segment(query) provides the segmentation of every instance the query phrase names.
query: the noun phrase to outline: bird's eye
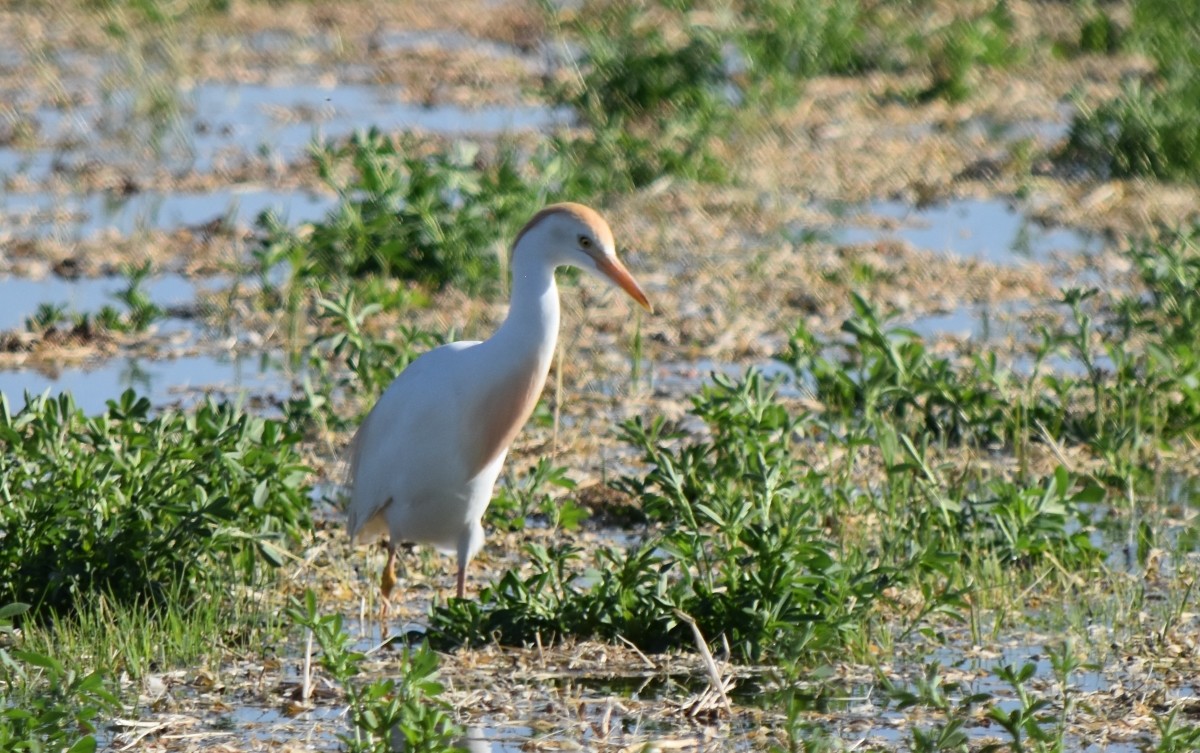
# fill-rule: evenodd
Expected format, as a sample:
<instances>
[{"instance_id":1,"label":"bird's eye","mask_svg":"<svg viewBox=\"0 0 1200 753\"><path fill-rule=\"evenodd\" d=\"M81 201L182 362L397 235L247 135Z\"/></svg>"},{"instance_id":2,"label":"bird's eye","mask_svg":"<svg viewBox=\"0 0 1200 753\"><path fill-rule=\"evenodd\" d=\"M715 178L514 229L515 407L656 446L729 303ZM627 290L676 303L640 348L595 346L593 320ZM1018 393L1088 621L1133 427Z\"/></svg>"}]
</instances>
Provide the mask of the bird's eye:
<instances>
[{"instance_id":1,"label":"bird's eye","mask_svg":"<svg viewBox=\"0 0 1200 753\"><path fill-rule=\"evenodd\" d=\"M578 242L581 248L586 250L591 248L593 244L591 238L585 235L579 235Z\"/></svg>"}]
</instances>

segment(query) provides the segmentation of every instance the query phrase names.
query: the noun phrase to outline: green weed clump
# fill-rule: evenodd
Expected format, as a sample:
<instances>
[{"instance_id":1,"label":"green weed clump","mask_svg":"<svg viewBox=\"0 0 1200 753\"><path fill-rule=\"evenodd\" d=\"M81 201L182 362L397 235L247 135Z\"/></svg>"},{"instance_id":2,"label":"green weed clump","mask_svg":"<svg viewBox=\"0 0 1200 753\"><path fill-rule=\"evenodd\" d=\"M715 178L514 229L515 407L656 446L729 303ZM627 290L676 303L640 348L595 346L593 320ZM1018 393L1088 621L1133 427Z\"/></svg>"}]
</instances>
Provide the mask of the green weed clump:
<instances>
[{"instance_id":1,"label":"green weed clump","mask_svg":"<svg viewBox=\"0 0 1200 753\"><path fill-rule=\"evenodd\" d=\"M86 312L72 314L66 304L40 303L33 315L25 320L26 330L36 333L45 333L53 329L65 327L78 334L93 334L102 332L143 333L166 315L163 309L154 303L143 286L153 271L149 261L137 266L129 264L122 265L121 271L127 280L127 286L112 296L125 306L123 311L111 305L104 305L96 313Z\"/></svg>"},{"instance_id":2,"label":"green weed clump","mask_svg":"<svg viewBox=\"0 0 1200 753\"><path fill-rule=\"evenodd\" d=\"M858 0L812 1L767 0L739 3L738 46L746 61L753 89L768 101L784 104L794 101L800 90L799 83L802 79L823 74L851 74L874 66L875 62L866 47L866 29L872 20L868 12Z\"/></svg>"},{"instance_id":3,"label":"green weed clump","mask_svg":"<svg viewBox=\"0 0 1200 753\"><path fill-rule=\"evenodd\" d=\"M998 0L988 12L971 19L962 18L955 20L937 34L930 51L933 80L929 88L922 93L922 98L942 98L951 102L964 101L972 95L981 76L980 69L984 67L999 68L1008 66L1019 60L1023 54L1014 37L1014 19L1006 1Z\"/></svg>"},{"instance_id":4,"label":"green weed clump","mask_svg":"<svg viewBox=\"0 0 1200 753\"><path fill-rule=\"evenodd\" d=\"M514 479L498 488L496 496L487 508L486 524L490 527L513 531L524 530L531 519L537 519L554 529L572 530L577 529L588 514L587 510L568 498L557 499L545 491L549 487L565 490L573 490L577 484L566 475L566 469L553 465L548 458L542 457L523 480Z\"/></svg>"},{"instance_id":5,"label":"green weed clump","mask_svg":"<svg viewBox=\"0 0 1200 753\"><path fill-rule=\"evenodd\" d=\"M387 339L371 333L367 322L383 308L378 302L360 306L352 289L337 298L320 298L317 302L320 328L306 349L304 360L307 370L300 395L292 398L284 405L285 423L301 435L311 428L344 430L355 426L381 392L421 353L442 343L444 339L414 327L400 326L397 331L399 340ZM357 409L344 416L336 408L348 403Z\"/></svg>"},{"instance_id":6,"label":"green weed clump","mask_svg":"<svg viewBox=\"0 0 1200 753\"><path fill-rule=\"evenodd\" d=\"M340 196L339 206L323 220L313 224L305 237L298 236L269 215L260 219L266 250L259 256L298 263L304 277L321 286L331 279L380 275L412 281L432 289L453 285L472 293L496 289L507 239L543 204L550 190L526 178L514 152L502 150L493 161L483 160L475 146L468 144L431 151L411 137L397 142L373 130L355 135L343 146L315 146L313 153L321 179Z\"/></svg>"},{"instance_id":7,"label":"green weed clump","mask_svg":"<svg viewBox=\"0 0 1200 753\"><path fill-rule=\"evenodd\" d=\"M29 604L7 603L0 606L0 751L32 751L52 750L73 753L90 753L97 749L96 720L101 714L116 711L119 705L100 671L82 674L61 661L42 653L8 646L13 639L12 619L28 610Z\"/></svg>"},{"instance_id":8,"label":"green weed clump","mask_svg":"<svg viewBox=\"0 0 1200 753\"><path fill-rule=\"evenodd\" d=\"M170 410L151 416L149 401L127 390L103 415L88 418L67 395L32 398L22 410L13 414L4 395L0 400L0 599L32 603L36 609L68 610L83 598L101 593L116 601L154 603L165 596L188 599L212 585L251 579L261 562L278 564L281 545L304 534L308 524L307 471L282 423L245 414L236 406L206 402L189 415Z\"/></svg>"},{"instance_id":9,"label":"green weed clump","mask_svg":"<svg viewBox=\"0 0 1200 753\"><path fill-rule=\"evenodd\" d=\"M1102 10L1098 10L1082 24L1079 36L1079 49L1084 52L1092 53L1115 54L1121 47L1125 32L1113 19L1110 15Z\"/></svg>"},{"instance_id":10,"label":"green weed clump","mask_svg":"<svg viewBox=\"0 0 1200 753\"><path fill-rule=\"evenodd\" d=\"M1182 182L1200 182L1200 3L1196 0L1139 0L1134 4L1133 25L1125 44L1143 51L1157 62L1157 75L1144 81L1127 82L1117 97L1094 108L1083 109L1073 118L1069 140L1057 159L1064 164L1081 166L1101 174L1121 178L1143 176Z\"/></svg>"},{"instance_id":11,"label":"green weed clump","mask_svg":"<svg viewBox=\"0 0 1200 753\"><path fill-rule=\"evenodd\" d=\"M667 176L713 182L723 181L728 175L711 151L711 141L725 132L732 114L720 37L713 29L687 22L686 18L659 8L646 9L631 3L612 3L573 19L563 27L576 36L583 49L581 78L552 92L557 103L572 107L589 131L557 137L554 148L570 162L579 182L591 194L635 190ZM670 17L683 33L669 36L661 25L660 13Z\"/></svg>"},{"instance_id":12,"label":"green weed clump","mask_svg":"<svg viewBox=\"0 0 1200 753\"><path fill-rule=\"evenodd\" d=\"M1118 97L1075 116L1071 125L1068 141L1059 159L1070 164L1080 165L1100 174L1120 178L1150 176L1166 180L1185 181L1200 181L1200 105L1200 74L1184 81L1146 82L1127 82Z\"/></svg>"},{"instance_id":13,"label":"green weed clump","mask_svg":"<svg viewBox=\"0 0 1200 753\"><path fill-rule=\"evenodd\" d=\"M568 636L624 638L649 651L693 647L692 620L708 640L726 639L739 659L810 656L842 648L849 634L858 631L882 593L904 577L900 569L857 550L843 551L824 525L837 503L826 487L826 479L795 457L791 444L804 421L775 400L773 388L752 372L744 382L722 380L695 399L694 413L711 427L713 440L680 447L661 421L626 423L623 436L641 451L652 468L644 477L625 480L626 490L641 500L648 516L658 524L632 549L602 548L594 565L581 576L580 550L569 545L527 548L533 573L523 579L512 571L482 593L478 602L456 601L437 609L432 618L442 640L467 642L493 638L510 644ZM913 571L923 565L910 561L903 566Z\"/></svg>"},{"instance_id":14,"label":"green weed clump","mask_svg":"<svg viewBox=\"0 0 1200 753\"><path fill-rule=\"evenodd\" d=\"M849 339L826 343L799 327L782 357L821 402L824 418L837 433L877 442L883 424L898 436L913 436L945 446L967 445L985 451L1006 450L1023 457L1030 443L1052 441L1084 447L1107 461L1104 482L1123 487L1132 476L1151 477L1157 451L1171 443L1193 441L1200 433L1200 291L1200 226L1132 243L1126 251L1143 288L1105 308L1096 307L1096 290L1066 290L1060 302L1070 314L1064 327L1043 328L1027 375L1004 367L994 353L978 353L964 363L930 354L919 337L904 328L890 326L866 300L854 298L856 314L842 326ZM1080 367L1078 372L1051 371L1045 366L1054 358L1066 359Z\"/></svg>"},{"instance_id":15,"label":"green weed clump","mask_svg":"<svg viewBox=\"0 0 1200 753\"><path fill-rule=\"evenodd\" d=\"M315 594L310 590L305 591L304 602L294 601L287 614L295 625L309 630L323 653L319 664L341 688L348 703L352 733L337 735L348 753L389 753L400 750L410 753L453 753L459 750L452 742L462 733L453 720L450 706L441 696L445 688L437 681L438 656L426 646L404 651L398 666L389 668L388 675L365 683L359 679L368 656L352 648L352 640L343 627L341 614L321 615L318 611Z\"/></svg>"},{"instance_id":16,"label":"green weed clump","mask_svg":"<svg viewBox=\"0 0 1200 753\"><path fill-rule=\"evenodd\" d=\"M759 116L797 101L806 78L820 74L844 74L872 66L879 55L868 50L866 26L873 28L873 16L856 0L834 2L769 0L728 4L697 2L604 2L584 5L578 12L558 12L553 21L581 47L580 76L551 93L557 103L573 108L588 130L556 138L555 150L569 161L578 184L592 194L637 190L664 177L718 183L732 178L718 147L734 128L754 125Z\"/></svg>"}]
</instances>

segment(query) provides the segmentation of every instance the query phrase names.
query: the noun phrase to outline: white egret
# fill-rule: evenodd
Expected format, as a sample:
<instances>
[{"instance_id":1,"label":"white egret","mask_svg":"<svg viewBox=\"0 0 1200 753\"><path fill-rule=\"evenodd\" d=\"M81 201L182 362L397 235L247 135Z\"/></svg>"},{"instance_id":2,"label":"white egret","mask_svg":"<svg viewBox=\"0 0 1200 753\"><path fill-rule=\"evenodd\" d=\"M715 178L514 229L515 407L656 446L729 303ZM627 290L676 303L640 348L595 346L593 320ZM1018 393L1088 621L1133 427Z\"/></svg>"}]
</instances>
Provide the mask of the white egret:
<instances>
[{"instance_id":1,"label":"white egret","mask_svg":"<svg viewBox=\"0 0 1200 753\"><path fill-rule=\"evenodd\" d=\"M457 556L457 596L463 599L466 568L485 540L481 520L512 442L531 414L543 388L556 344L561 307L554 272L558 266L572 266L608 278L649 311L650 305L642 289L615 254L613 234L605 220L594 210L574 202L550 205L535 214L516 236L511 251L511 300L507 317L489 340L448 343L420 356L395 379L359 427L351 447L348 528L354 542L370 541L386 534L388 556L381 580L385 609L396 580L394 567L399 542L426 543Z\"/></svg>"}]
</instances>

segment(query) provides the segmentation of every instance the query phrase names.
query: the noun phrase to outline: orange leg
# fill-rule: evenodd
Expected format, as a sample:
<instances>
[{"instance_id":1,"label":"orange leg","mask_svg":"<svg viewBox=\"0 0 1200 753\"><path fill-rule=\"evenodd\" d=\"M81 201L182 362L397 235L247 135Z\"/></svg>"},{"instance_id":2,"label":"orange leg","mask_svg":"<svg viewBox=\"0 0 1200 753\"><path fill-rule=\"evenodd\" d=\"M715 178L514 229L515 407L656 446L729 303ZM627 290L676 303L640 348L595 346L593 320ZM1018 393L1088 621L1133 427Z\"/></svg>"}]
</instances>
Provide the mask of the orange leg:
<instances>
[{"instance_id":1,"label":"orange leg","mask_svg":"<svg viewBox=\"0 0 1200 753\"><path fill-rule=\"evenodd\" d=\"M381 588L382 600L380 612L382 617L387 617L390 611L390 596L395 586L397 579L395 571L396 553L396 547L390 540L387 545L388 556L381 577Z\"/></svg>"}]
</instances>

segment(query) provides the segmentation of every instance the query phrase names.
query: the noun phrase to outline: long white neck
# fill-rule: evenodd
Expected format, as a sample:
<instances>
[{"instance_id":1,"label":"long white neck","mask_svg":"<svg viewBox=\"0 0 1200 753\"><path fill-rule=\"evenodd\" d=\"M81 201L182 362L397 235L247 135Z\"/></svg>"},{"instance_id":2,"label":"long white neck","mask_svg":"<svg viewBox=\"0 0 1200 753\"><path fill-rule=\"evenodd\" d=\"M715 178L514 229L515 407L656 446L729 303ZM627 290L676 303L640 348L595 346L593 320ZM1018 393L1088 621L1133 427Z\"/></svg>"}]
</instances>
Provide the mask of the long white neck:
<instances>
[{"instance_id":1,"label":"long white neck","mask_svg":"<svg viewBox=\"0 0 1200 753\"><path fill-rule=\"evenodd\" d=\"M553 269L540 255L532 253L522 254L519 248L512 254L512 276L510 306L506 319L489 341L501 347L515 359L525 363L536 364L544 372L548 367L555 348L559 328L560 302Z\"/></svg>"}]
</instances>

